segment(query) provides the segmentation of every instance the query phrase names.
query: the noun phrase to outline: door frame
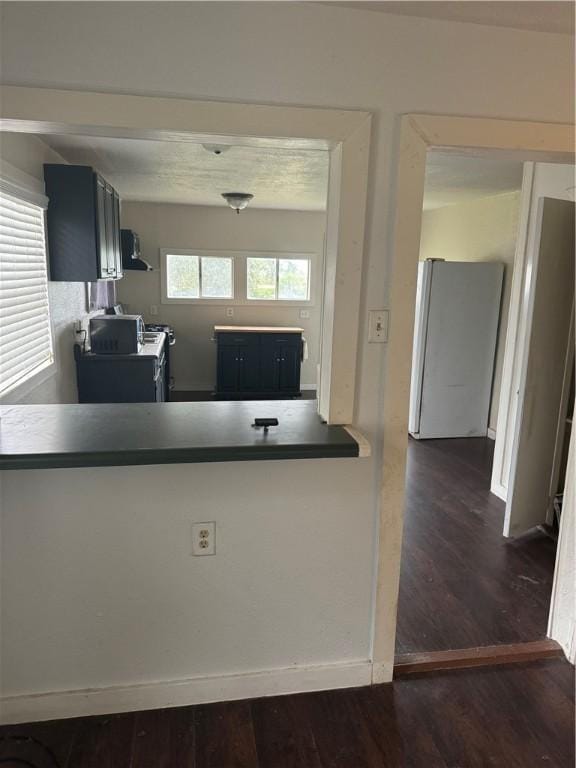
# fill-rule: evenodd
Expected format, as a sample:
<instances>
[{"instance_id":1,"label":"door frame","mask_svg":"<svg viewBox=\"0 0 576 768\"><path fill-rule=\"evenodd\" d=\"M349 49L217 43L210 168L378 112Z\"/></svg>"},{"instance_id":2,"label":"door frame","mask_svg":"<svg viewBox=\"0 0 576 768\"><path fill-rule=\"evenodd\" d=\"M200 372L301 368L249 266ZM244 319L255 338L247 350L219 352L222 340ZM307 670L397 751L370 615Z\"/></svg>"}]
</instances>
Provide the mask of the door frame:
<instances>
[{"instance_id":1,"label":"door frame","mask_svg":"<svg viewBox=\"0 0 576 768\"><path fill-rule=\"evenodd\" d=\"M451 149L484 155L490 153L503 155L525 161L574 162L572 125L464 117L408 114L401 118L390 292L391 322L384 382L383 419L383 461L381 486L375 616L373 647L373 683L390 682L393 672L405 495L411 367L414 332L416 287L427 150L433 148ZM555 573L563 573L564 547L559 546Z\"/></svg>"},{"instance_id":2,"label":"door frame","mask_svg":"<svg viewBox=\"0 0 576 768\"><path fill-rule=\"evenodd\" d=\"M367 111L203 101L190 99L15 86L0 86L0 130L33 134L54 133L243 145L262 148L323 149L330 153L324 258L325 283L321 316L320 369L318 408L321 417L329 424L353 424L354 419L361 290L371 130L371 113Z\"/></svg>"}]
</instances>

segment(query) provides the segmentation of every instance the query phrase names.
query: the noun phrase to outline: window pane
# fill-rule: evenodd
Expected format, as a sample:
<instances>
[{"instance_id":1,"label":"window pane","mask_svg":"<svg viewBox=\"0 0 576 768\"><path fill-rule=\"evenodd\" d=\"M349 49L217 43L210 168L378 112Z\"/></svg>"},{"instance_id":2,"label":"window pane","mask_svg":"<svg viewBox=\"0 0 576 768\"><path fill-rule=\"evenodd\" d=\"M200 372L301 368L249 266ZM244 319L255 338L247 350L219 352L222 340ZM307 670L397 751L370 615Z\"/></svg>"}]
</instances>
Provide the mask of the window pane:
<instances>
[{"instance_id":1,"label":"window pane","mask_svg":"<svg viewBox=\"0 0 576 768\"><path fill-rule=\"evenodd\" d=\"M232 279L232 258L202 257L202 267L201 290L203 298L233 298Z\"/></svg>"},{"instance_id":2,"label":"window pane","mask_svg":"<svg viewBox=\"0 0 576 768\"><path fill-rule=\"evenodd\" d=\"M247 298L254 300L274 300L276 297L276 259L272 258L247 258Z\"/></svg>"},{"instance_id":3,"label":"window pane","mask_svg":"<svg viewBox=\"0 0 576 768\"><path fill-rule=\"evenodd\" d=\"M278 298L282 300L309 300L309 268L310 264L309 260L303 259L279 259L278 292Z\"/></svg>"},{"instance_id":4,"label":"window pane","mask_svg":"<svg viewBox=\"0 0 576 768\"><path fill-rule=\"evenodd\" d=\"M168 254L166 258L167 260L167 298L199 298L199 260L198 256L186 254Z\"/></svg>"}]
</instances>

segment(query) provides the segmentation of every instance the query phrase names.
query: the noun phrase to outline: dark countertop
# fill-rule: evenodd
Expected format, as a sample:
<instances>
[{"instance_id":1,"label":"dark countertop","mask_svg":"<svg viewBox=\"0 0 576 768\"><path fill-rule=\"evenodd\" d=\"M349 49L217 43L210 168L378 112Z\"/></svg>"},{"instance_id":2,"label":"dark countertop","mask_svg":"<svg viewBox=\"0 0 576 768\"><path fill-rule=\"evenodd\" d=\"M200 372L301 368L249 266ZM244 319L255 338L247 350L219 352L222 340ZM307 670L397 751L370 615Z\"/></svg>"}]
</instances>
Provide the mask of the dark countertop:
<instances>
[{"instance_id":1,"label":"dark countertop","mask_svg":"<svg viewBox=\"0 0 576 768\"><path fill-rule=\"evenodd\" d=\"M349 457L359 457L359 445L343 427L323 425L316 411L316 400L267 401L243 401L59 405L9 405L0 407L0 469L28 469L259 460ZM271 427L268 434L251 426L255 417L277 417L279 427Z\"/></svg>"}]
</instances>

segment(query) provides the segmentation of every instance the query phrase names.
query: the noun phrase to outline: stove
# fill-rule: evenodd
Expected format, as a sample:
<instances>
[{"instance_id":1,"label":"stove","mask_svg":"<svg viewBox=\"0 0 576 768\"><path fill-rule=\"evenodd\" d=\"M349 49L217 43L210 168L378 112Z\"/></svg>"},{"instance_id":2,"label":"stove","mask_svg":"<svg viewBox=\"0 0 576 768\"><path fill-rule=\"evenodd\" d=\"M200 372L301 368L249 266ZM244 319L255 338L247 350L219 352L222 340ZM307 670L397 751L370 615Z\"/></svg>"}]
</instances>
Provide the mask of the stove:
<instances>
[{"instance_id":1,"label":"stove","mask_svg":"<svg viewBox=\"0 0 576 768\"><path fill-rule=\"evenodd\" d=\"M160 323L147 323L145 326L145 334L165 334L165 343L164 347L165 357L165 384L166 400L170 401L170 393L174 388L174 379L171 373L170 349L176 342L175 332L172 326Z\"/></svg>"}]
</instances>

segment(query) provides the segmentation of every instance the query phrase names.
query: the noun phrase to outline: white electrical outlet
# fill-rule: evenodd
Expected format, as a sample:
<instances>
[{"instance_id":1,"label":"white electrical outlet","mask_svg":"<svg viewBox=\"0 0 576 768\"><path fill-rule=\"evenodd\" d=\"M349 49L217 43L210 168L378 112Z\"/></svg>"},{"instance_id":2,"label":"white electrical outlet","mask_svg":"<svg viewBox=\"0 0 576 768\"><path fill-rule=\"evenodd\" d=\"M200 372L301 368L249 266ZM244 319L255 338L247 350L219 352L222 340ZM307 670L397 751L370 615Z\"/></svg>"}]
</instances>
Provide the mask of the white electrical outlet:
<instances>
[{"instance_id":1,"label":"white electrical outlet","mask_svg":"<svg viewBox=\"0 0 576 768\"><path fill-rule=\"evenodd\" d=\"M305 309L301 309L303 310L300 310L300 319L309 319L310 317L310 311Z\"/></svg>"},{"instance_id":2,"label":"white electrical outlet","mask_svg":"<svg viewBox=\"0 0 576 768\"><path fill-rule=\"evenodd\" d=\"M195 556L202 556L215 555L216 551L215 542L215 522L203 522L192 524L192 554Z\"/></svg>"},{"instance_id":3,"label":"white electrical outlet","mask_svg":"<svg viewBox=\"0 0 576 768\"><path fill-rule=\"evenodd\" d=\"M227 307L226 310L226 316L229 317L233 317L234 315L234 308L232 307Z\"/></svg>"},{"instance_id":4,"label":"white electrical outlet","mask_svg":"<svg viewBox=\"0 0 576 768\"><path fill-rule=\"evenodd\" d=\"M158 314L158 306L156 305L151 305L150 308L150 315L153 316L157 316Z\"/></svg>"},{"instance_id":5,"label":"white electrical outlet","mask_svg":"<svg viewBox=\"0 0 576 768\"><path fill-rule=\"evenodd\" d=\"M371 343L386 343L388 340L388 334L389 314L388 310L371 310L369 313L369 322L368 341Z\"/></svg>"}]
</instances>

